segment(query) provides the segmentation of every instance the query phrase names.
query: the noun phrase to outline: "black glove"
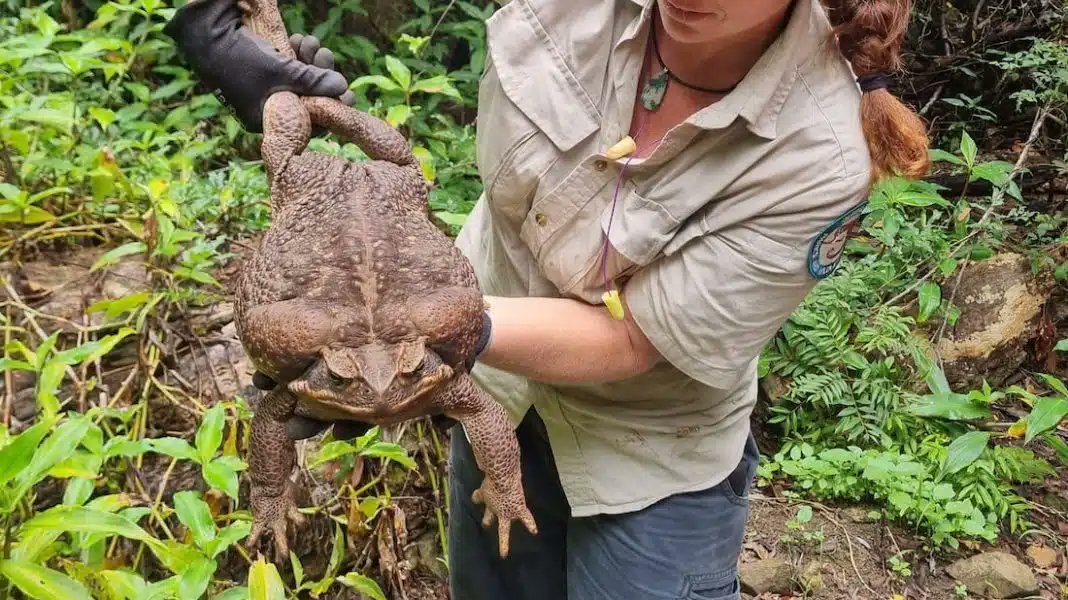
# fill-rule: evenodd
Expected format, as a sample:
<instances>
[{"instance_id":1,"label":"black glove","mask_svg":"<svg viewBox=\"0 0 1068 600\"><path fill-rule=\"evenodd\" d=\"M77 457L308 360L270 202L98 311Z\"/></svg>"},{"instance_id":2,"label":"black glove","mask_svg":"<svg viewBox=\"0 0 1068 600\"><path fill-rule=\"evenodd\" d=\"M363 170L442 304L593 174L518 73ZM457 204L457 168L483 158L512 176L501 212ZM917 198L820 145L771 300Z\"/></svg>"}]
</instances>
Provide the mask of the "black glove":
<instances>
[{"instance_id":1,"label":"black glove","mask_svg":"<svg viewBox=\"0 0 1068 600\"><path fill-rule=\"evenodd\" d=\"M334 437L338 439L353 439L363 435L372 428L372 424L350 421L340 421L332 423L295 415L287 421L287 433L292 440L301 440L310 438L322 432L332 425ZM255 387L263 391L271 391L278 385L274 380L261 372L257 371L253 376L252 382Z\"/></svg>"},{"instance_id":2,"label":"black glove","mask_svg":"<svg viewBox=\"0 0 1068 600\"><path fill-rule=\"evenodd\" d=\"M174 40L193 68L235 114L249 132L262 132L263 103L275 92L291 91L299 95L341 98L349 89L344 76L333 70L333 54L328 50L319 48L316 40L314 53L300 52L310 64L282 56L266 41L245 28L236 0L201 0L178 10L163 31ZM304 50L299 38L296 46Z\"/></svg>"}]
</instances>

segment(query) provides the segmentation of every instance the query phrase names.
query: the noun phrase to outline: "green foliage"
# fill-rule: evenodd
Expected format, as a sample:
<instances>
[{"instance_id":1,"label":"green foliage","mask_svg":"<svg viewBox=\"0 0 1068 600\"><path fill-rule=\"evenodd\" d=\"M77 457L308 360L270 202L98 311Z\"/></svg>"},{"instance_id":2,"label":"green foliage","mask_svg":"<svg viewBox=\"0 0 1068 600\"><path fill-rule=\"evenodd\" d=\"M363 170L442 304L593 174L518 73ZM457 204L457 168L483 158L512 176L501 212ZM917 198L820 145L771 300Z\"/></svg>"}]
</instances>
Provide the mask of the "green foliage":
<instances>
[{"instance_id":1,"label":"green foliage","mask_svg":"<svg viewBox=\"0 0 1068 600\"><path fill-rule=\"evenodd\" d=\"M933 184L891 178L875 185L863 223L864 234L847 244L848 257L836 275L820 283L795 312L761 356L761 373L779 381L769 421L780 426L785 437L781 451L761 468L761 477L787 476L795 493L821 498L877 501L885 517L902 521L929 535L933 545L957 545L961 538L993 539L1002 523L1014 532L1026 527L1027 505L1011 486L1053 473L1049 465L1030 451L1000 443L990 431L975 427L992 420L992 406L1018 396L1034 408L1027 427L1027 441L1053 429L1068 409L1060 381L1045 377L1054 394L1040 397L1015 387L1003 393L986 387L966 393L954 393L932 358L934 351L927 339L955 320L960 312L949 303L941 277L951 283L963 260L986 257L1008 234L985 217L1007 197L1020 198L1020 191L1011 176L1011 163L981 161L974 138L963 132L956 153L934 150L931 157L965 173L969 182L984 180L995 188L982 213L974 208L985 203L963 194L952 202Z\"/></svg>"},{"instance_id":2,"label":"green foliage","mask_svg":"<svg viewBox=\"0 0 1068 600\"><path fill-rule=\"evenodd\" d=\"M1063 106L1068 105L1068 47L1062 42L1032 37L1032 46L1026 50L1014 53L991 51L995 55L1001 58L995 63L1005 70L1008 77L1028 82L1026 88L1012 95L1019 108L1025 105L1040 105Z\"/></svg>"},{"instance_id":3,"label":"green foliage","mask_svg":"<svg viewBox=\"0 0 1068 600\"><path fill-rule=\"evenodd\" d=\"M229 242L256 235L270 223L266 179L256 151L257 143L178 60L172 42L160 33L174 6L167 0L92 0L71 5L87 26L70 29L69 16L54 2L33 7L0 0L0 243L0 258L19 260L42 250L100 245L92 272L107 271L129 261L144 263L148 288L88 305L85 323L75 333L19 327L5 319L5 342L0 371L32 371L37 420L22 430L0 429L0 588L4 597L152 599L323 597L349 588L370 598L386 597L374 579L354 571L346 534L392 526L391 483L413 469L437 469L437 464L417 464L403 446L382 440L377 428L355 442L333 441L320 448L313 468L337 479L340 497L304 511L322 514L338 522L327 572L308 578L294 556L295 583L261 560L250 564L247 575L233 570L245 555L239 547L251 528L242 483L250 414L241 397L207 406L164 381L171 350L191 339L176 317L223 299L216 272L232 256ZM384 79L353 79L361 107L399 126L411 139L431 188L431 210L454 231L481 191L474 162L474 128L456 121L471 102L484 51L484 25L471 16L486 9L462 2L453 7L422 5L390 49L337 34L342 16L360 13L358 1L332 2L326 23L316 29L354 74L368 73ZM177 405L198 419L189 435L154 433L152 403ZM119 351L136 359L121 389L101 387L101 368ZM461 38L474 52L471 65L448 73L440 60ZM363 153L330 139L317 139L312 148L361 159ZM163 493L170 476L191 470L196 488ZM159 491L143 478L148 461L163 465ZM356 490L356 470L377 473ZM290 3L288 18L299 18L304 5Z\"/></svg>"}]
</instances>

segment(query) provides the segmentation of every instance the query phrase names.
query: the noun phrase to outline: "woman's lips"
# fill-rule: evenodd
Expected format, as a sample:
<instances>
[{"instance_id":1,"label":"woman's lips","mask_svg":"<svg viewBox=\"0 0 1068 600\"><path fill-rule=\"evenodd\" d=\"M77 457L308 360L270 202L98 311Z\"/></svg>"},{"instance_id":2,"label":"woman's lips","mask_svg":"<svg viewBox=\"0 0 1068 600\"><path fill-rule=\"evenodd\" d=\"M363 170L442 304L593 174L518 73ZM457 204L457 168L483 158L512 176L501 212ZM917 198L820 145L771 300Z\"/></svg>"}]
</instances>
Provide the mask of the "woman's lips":
<instances>
[{"instance_id":1,"label":"woman's lips","mask_svg":"<svg viewBox=\"0 0 1068 600\"><path fill-rule=\"evenodd\" d=\"M673 20L690 23L708 18L721 18L722 12L717 8L711 8L704 10L694 10L691 8L684 8L668 0L664 0L664 5L668 14Z\"/></svg>"}]
</instances>

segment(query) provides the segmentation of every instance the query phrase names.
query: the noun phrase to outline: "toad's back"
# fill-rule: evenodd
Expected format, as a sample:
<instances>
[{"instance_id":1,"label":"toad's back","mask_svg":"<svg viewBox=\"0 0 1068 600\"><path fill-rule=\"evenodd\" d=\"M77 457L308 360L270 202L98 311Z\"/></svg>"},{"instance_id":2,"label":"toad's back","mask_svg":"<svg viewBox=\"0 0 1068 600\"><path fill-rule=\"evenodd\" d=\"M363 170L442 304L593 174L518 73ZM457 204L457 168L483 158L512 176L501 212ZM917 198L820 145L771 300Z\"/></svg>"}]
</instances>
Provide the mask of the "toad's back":
<instances>
[{"instance_id":1,"label":"toad's back","mask_svg":"<svg viewBox=\"0 0 1068 600\"><path fill-rule=\"evenodd\" d=\"M307 153L293 158L289 165L286 190L276 190L274 223L262 240L261 248L244 268L238 289L239 310L247 311L255 306L296 299L338 309L349 316L338 337L348 342L366 341L374 337L388 342L415 337L407 317L407 301L447 287L478 288L471 267L448 238L430 222L427 215L425 186L420 179L417 191L399 166L383 162L353 163L331 156Z\"/></svg>"}]
</instances>

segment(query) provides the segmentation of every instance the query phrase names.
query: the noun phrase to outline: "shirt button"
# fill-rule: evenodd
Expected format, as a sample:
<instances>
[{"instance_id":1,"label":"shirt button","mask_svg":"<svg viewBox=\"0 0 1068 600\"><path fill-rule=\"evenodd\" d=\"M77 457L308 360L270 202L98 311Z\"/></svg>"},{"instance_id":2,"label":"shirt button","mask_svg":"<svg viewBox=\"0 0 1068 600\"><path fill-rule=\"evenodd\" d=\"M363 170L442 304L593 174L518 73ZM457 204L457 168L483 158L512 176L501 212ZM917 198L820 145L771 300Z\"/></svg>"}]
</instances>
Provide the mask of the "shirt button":
<instances>
[{"instance_id":1,"label":"shirt button","mask_svg":"<svg viewBox=\"0 0 1068 600\"><path fill-rule=\"evenodd\" d=\"M603 171L608 167L607 161L603 160L598 160L594 162L594 166L595 170L599 171Z\"/></svg>"},{"instance_id":2,"label":"shirt button","mask_svg":"<svg viewBox=\"0 0 1068 600\"><path fill-rule=\"evenodd\" d=\"M543 213L536 213L535 217L535 221L537 225L541 226L545 226L547 224L548 220L547 216Z\"/></svg>"}]
</instances>

